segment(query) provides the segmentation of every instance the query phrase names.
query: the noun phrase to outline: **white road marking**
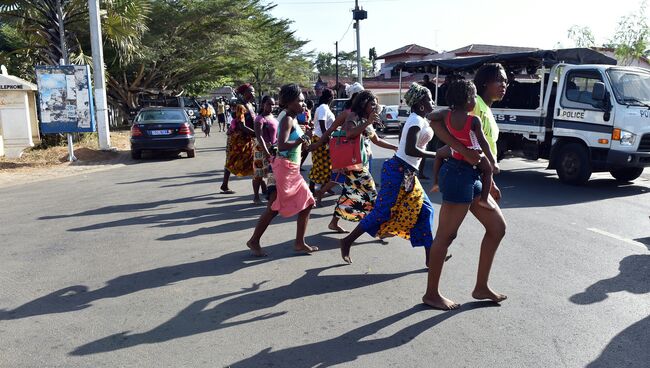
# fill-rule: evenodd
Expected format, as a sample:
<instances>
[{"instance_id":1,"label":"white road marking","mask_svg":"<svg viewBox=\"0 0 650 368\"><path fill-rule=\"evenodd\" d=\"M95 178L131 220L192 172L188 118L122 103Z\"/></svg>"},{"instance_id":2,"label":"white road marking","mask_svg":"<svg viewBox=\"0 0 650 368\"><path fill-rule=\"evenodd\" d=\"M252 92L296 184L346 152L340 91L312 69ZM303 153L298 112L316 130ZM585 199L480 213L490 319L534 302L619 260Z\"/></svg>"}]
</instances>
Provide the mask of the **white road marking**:
<instances>
[{"instance_id":1,"label":"white road marking","mask_svg":"<svg viewBox=\"0 0 650 368\"><path fill-rule=\"evenodd\" d=\"M649 250L645 244L629 239L598 229L594 228L588 228L587 230L621 241L641 248L645 250Z\"/></svg>"}]
</instances>

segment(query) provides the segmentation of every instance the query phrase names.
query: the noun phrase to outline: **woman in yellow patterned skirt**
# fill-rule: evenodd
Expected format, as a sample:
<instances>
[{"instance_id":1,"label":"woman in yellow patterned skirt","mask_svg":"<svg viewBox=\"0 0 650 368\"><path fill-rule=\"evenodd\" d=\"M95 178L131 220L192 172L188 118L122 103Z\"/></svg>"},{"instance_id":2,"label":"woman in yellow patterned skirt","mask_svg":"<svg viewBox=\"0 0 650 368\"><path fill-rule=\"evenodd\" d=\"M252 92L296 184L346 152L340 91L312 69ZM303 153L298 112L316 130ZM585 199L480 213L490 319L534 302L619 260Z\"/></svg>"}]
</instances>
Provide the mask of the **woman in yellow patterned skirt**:
<instances>
[{"instance_id":1,"label":"woman in yellow patterned skirt","mask_svg":"<svg viewBox=\"0 0 650 368\"><path fill-rule=\"evenodd\" d=\"M330 109L330 105L334 98L334 92L330 89L324 89L320 97L318 103L318 107L315 114L315 126L313 131L312 142L317 149L312 152L312 159L313 165L309 174L310 184L310 190L314 193L316 184L323 186L329 182L331 177L331 163L328 140L324 134L331 126L335 119L334 115Z\"/></svg>"}]
</instances>

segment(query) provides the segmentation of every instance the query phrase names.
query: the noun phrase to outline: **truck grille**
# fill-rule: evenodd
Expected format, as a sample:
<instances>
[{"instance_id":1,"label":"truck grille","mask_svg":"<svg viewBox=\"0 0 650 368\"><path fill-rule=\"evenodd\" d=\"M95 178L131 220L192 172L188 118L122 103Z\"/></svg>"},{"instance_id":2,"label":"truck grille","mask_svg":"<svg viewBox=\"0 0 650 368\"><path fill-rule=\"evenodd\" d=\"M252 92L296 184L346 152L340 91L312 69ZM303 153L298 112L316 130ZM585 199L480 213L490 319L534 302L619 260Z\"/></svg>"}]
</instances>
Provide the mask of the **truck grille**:
<instances>
[{"instance_id":1,"label":"truck grille","mask_svg":"<svg viewBox=\"0 0 650 368\"><path fill-rule=\"evenodd\" d=\"M642 138L639 145L638 151L643 152L650 152L650 134L644 134Z\"/></svg>"}]
</instances>

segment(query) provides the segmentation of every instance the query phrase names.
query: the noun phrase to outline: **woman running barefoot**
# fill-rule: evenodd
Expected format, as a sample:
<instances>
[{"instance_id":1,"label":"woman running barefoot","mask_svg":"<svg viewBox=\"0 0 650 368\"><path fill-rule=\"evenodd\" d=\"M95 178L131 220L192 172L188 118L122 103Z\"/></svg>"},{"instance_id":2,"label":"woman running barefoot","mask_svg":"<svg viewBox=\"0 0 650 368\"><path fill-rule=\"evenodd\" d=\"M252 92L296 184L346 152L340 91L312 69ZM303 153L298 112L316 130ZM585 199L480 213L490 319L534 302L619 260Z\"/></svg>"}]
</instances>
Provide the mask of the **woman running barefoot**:
<instances>
[{"instance_id":1,"label":"woman running barefoot","mask_svg":"<svg viewBox=\"0 0 650 368\"><path fill-rule=\"evenodd\" d=\"M221 193L226 194L233 194L234 192L229 187L229 179L231 174L238 176L249 176L253 175L253 160L255 141L254 121L256 116L252 103L255 99L255 91L253 86L249 84L244 84L237 88L238 100L231 125L228 131L226 162L223 181L221 188Z\"/></svg>"},{"instance_id":2,"label":"woman running barefoot","mask_svg":"<svg viewBox=\"0 0 650 368\"><path fill-rule=\"evenodd\" d=\"M283 217L298 215L296 239L294 247L295 252L311 253L319 249L315 247L305 244L305 235L311 209L315 202L307 184L300 173L301 147L309 142L309 140L297 123L296 116L304 110L304 97L299 86L295 84L290 84L282 87L279 95L281 107L285 108L285 114L281 114L278 132L278 154L270 162L276 185L276 190L272 193L265 212L261 215L254 232L247 244L255 256L261 257L266 255L261 248L260 239L273 219L279 214Z\"/></svg>"},{"instance_id":3,"label":"woman running barefoot","mask_svg":"<svg viewBox=\"0 0 650 368\"><path fill-rule=\"evenodd\" d=\"M472 296L476 299L488 299L498 303L506 299L505 295L494 292L488 285L489 276L494 257L501 241L505 235L506 225L504 217L497 203L501 196L498 187L492 182L492 203L495 209L488 209L478 204L482 185L479 171L471 166L479 163L480 155L477 151L468 149L465 145L454 138L447 130L444 122L445 113L434 113L430 115L435 133L441 140L464 156L465 162L451 158L440 168L440 190L444 196L440 212L438 228L430 252L430 256L427 289L422 299L425 304L437 309L448 310L458 308L460 305L445 297L439 292L439 283L448 248L452 243L468 211L472 213L484 227L486 231L482 241L476 283ZM505 70L498 64L487 64L478 70L474 80L478 91L476 116L480 118L492 154L496 155L496 136L493 132L498 132L495 119L489 107L494 102L502 99L507 87Z\"/></svg>"},{"instance_id":4,"label":"woman running barefoot","mask_svg":"<svg viewBox=\"0 0 650 368\"><path fill-rule=\"evenodd\" d=\"M411 241L412 246L423 246L427 255L433 240L432 231L434 213L432 205L417 177L419 164L422 157L435 157L435 153L426 150L427 143L433 138L433 131L424 117L433 110L433 103L430 91L425 87L414 83L404 97L412 112L404 126L396 155L383 163L381 188L375 205L373 209L348 236L341 240L341 254L344 261L348 263L352 262L349 254L351 246L356 239L365 232L374 237L398 236Z\"/></svg>"},{"instance_id":5,"label":"woman running barefoot","mask_svg":"<svg viewBox=\"0 0 650 368\"><path fill-rule=\"evenodd\" d=\"M339 233L346 232L337 224L340 218L353 222L359 222L371 211L374 206L377 195L376 187L372 176L369 171L369 141L383 148L397 150L398 147L378 137L372 125L380 119L377 110L378 103L375 95L369 91L363 91L355 97L351 110L353 112L343 126L347 138L361 137L360 147L362 163L352 168L346 168L344 172L345 180L342 193L337 202L334 214L328 228Z\"/></svg>"}]
</instances>

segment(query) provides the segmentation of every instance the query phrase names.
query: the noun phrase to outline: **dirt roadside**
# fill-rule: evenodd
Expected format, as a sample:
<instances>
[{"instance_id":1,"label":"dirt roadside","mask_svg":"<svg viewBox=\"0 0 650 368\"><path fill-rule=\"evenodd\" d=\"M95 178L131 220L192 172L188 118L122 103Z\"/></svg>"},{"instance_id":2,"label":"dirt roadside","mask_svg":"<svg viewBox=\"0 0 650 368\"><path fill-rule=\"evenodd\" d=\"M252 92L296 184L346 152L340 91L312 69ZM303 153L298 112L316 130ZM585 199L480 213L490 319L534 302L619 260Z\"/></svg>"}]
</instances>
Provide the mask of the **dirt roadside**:
<instances>
[{"instance_id":1,"label":"dirt roadside","mask_svg":"<svg viewBox=\"0 0 650 368\"><path fill-rule=\"evenodd\" d=\"M0 156L0 188L57 178L111 169L124 166L131 161L129 150L129 131L111 132L111 145L117 150L113 151L102 151L98 149L97 136L91 135L75 145L75 156L79 159L72 163L67 162L68 154L67 147L51 147L46 149L34 148L26 150L20 159L10 159Z\"/></svg>"}]
</instances>

